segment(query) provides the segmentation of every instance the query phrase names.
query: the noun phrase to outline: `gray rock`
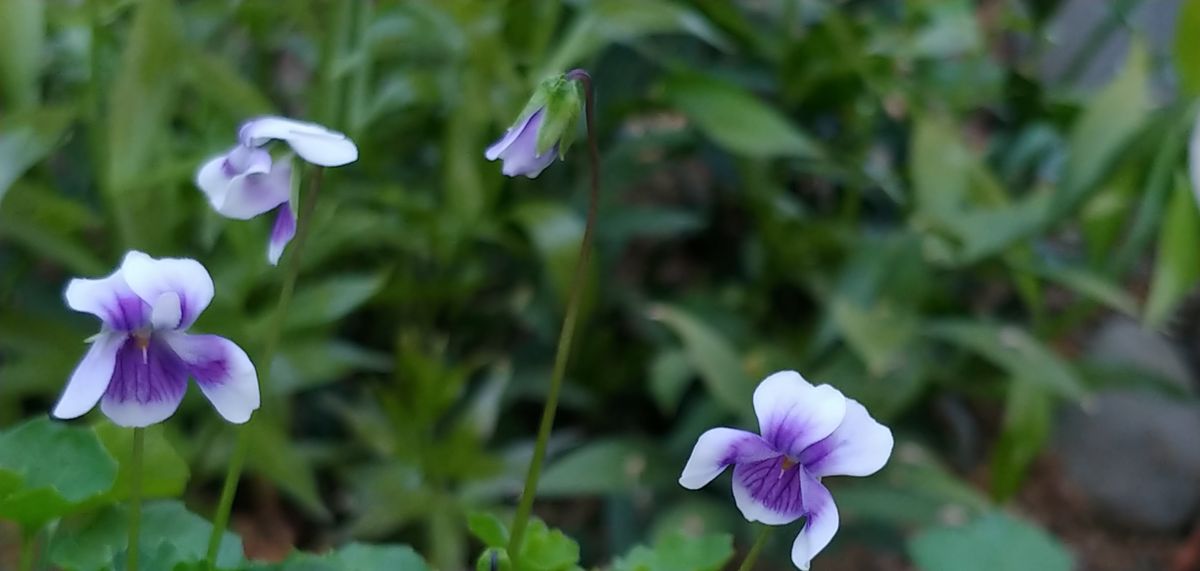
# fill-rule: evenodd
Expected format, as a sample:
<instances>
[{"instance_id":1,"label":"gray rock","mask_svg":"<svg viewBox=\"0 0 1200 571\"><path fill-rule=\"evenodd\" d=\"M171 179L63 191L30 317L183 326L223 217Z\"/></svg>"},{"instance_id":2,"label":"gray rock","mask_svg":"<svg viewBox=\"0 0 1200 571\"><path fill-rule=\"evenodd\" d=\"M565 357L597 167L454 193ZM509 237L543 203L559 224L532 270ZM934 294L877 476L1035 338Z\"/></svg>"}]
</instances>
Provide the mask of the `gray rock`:
<instances>
[{"instance_id":1,"label":"gray rock","mask_svg":"<svg viewBox=\"0 0 1200 571\"><path fill-rule=\"evenodd\" d=\"M1165 380L1169 380L1178 384L1180 388L1190 391L1192 387L1192 381L1188 366L1180 352L1169 340L1157 333L1142 328L1139 324L1127 318L1116 317L1107 321L1091 341L1088 353L1093 359L1099 362L1130 365L1161 376Z\"/></svg>"}]
</instances>

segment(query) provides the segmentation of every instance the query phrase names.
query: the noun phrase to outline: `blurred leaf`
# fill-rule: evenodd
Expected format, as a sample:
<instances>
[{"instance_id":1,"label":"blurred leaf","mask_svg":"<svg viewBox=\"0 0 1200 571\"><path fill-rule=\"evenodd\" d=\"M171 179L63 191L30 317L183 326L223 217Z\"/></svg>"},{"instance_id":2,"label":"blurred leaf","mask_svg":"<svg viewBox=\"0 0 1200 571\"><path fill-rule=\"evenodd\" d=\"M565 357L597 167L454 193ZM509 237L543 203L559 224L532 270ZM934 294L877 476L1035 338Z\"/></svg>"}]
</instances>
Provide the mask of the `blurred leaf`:
<instances>
[{"instance_id":1,"label":"blurred leaf","mask_svg":"<svg viewBox=\"0 0 1200 571\"><path fill-rule=\"evenodd\" d=\"M509 534L505 525L496 515L485 512L473 512L468 515L468 526L473 535L481 541L488 547L505 547L509 540Z\"/></svg>"},{"instance_id":2,"label":"blurred leaf","mask_svg":"<svg viewBox=\"0 0 1200 571\"><path fill-rule=\"evenodd\" d=\"M40 76L42 64L46 58L44 50L46 30L46 5L44 0L6 0L0 3L0 92L4 94L7 110L25 112L37 103L41 95ZM0 199L4 195L3 173L0 173ZM4 163L3 154L0 150L0 168Z\"/></svg>"},{"instance_id":3,"label":"blurred leaf","mask_svg":"<svg viewBox=\"0 0 1200 571\"><path fill-rule=\"evenodd\" d=\"M49 520L74 512L86 502L110 490L117 478L117 466L94 433L85 428L73 427L40 418L23 423L0 434L0 517L16 522L34 530Z\"/></svg>"},{"instance_id":4,"label":"blurred leaf","mask_svg":"<svg viewBox=\"0 0 1200 571\"><path fill-rule=\"evenodd\" d=\"M0 205L14 182L22 176L30 167L43 159L58 144L74 117L73 111L63 108L42 108L35 111L11 115L0 119ZM21 5L31 0L16 0L5 5ZM0 13L0 22L4 22L4 16Z\"/></svg>"},{"instance_id":5,"label":"blurred leaf","mask_svg":"<svg viewBox=\"0 0 1200 571\"><path fill-rule=\"evenodd\" d=\"M977 160L961 142L960 136L953 124L943 116L919 116L913 129L909 170L917 205L922 212L936 220L942 220L954 216L962 207L970 185L971 173Z\"/></svg>"},{"instance_id":6,"label":"blurred leaf","mask_svg":"<svg viewBox=\"0 0 1200 571\"><path fill-rule=\"evenodd\" d=\"M999 439L995 446L991 463L991 485L994 496L999 500L1007 500L1018 490L1028 468L1043 447L1050 434L1053 401L1045 386L1026 379L1016 378L1009 383L1003 428Z\"/></svg>"},{"instance_id":7,"label":"blurred leaf","mask_svg":"<svg viewBox=\"0 0 1200 571\"><path fill-rule=\"evenodd\" d=\"M165 438L162 425L154 425L144 429L143 473L141 483L141 498L169 498L181 496L190 477L189 466ZM117 460L119 467L116 483L111 492L112 500L123 501L130 497L131 460L133 436L133 430L116 426L108 422L101 422L92 428L113 458Z\"/></svg>"},{"instance_id":8,"label":"blurred leaf","mask_svg":"<svg viewBox=\"0 0 1200 571\"><path fill-rule=\"evenodd\" d=\"M1093 272L1083 267L1061 266L1039 267L1036 271L1041 277L1074 291L1080 295L1102 304L1114 310L1131 316L1137 314L1137 301L1127 292L1101 275Z\"/></svg>"},{"instance_id":9,"label":"blurred leaf","mask_svg":"<svg viewBox=\"0 0 1200 571\"><path fill-rule=\"evenodd\" d=\"M1178 78L1181 89L1186 95L1195 96L1200 95L1200 36L1194 32L1200 28L1200 0L1184 0L1175 21L1174 47L1172 52L1175 72Z\"/></svg>"},{"instance_id":10,"label":"blurred leaf","mask_svg":"<svg viewBox=\"0 0 1200 571\"><path fill-rule=\"evenodd\" d=\"M143 568L161 570L194 569L191 565L204 562L212 524L187 510L183 504L175 501L157 501L145 504L142 508L139 544ZM50 562L72 571L98 571L115 569L123 569L128 541L128 519L126 507L122 505L113 505L91 516L79 526L61 530L56 534L50 547ZM244 562L241 539L226 531L217 558L217 565L222 569L240 568Z\"/></svg>"},{"instance_id":11,"label":"blurred leaf","mask_svg":"<svg viewBox=\"0 0 1200 571\"><path fill-rule=\"evenodd\" d=\"M266 114L272 110L272 105L265 95L253 84L242 78L229 63L206 52L194 50L187 54L187 65L182 66L183 79L209 101L227 110L230 115L238 118Z\"/></svg>"},{"instance_id":12,"label":"blurred leaf","mask_svg":"<svg viewBox=\"0 0 1200 571\"><path fill-rule=\"evenodd\" d=\"M613 571L719 571L734 555L732 536L727 534L693 537L677 532L659 540L652 549L644 546L637 546L624 557L616 559L612 566Z\"/></svg>"},{"instance_id":13,"label":"blurred leaf","mask_svg":"<svg viewBox=\"0 0 1200 571\"><path fill-rule=\"evenodd\" d=\"M272 381L270 386L272 390L281 394L292 394L341 380L355 372L370 372L383 373L391 370L392 362L388 354L369 350L340 340L329 339L324 335L315 335L311 338L301 339L290 339L285 347L281 348L271 368Z\"/></svg>"},{"instance_id":14,"label":"blurred leaf","mask_svg":"<svg viewBox=\"0 0 1200 571\"><path fill-rule=\"evenodd\" d=\"M1174 310L1192 291L1200 277L1200 217L1190 185L1186 177L1179 173L1159 235L1158 247L1151 284L1145 307L1144 324L1151 329L1161 327L1170 319Z\"/></svg>"},{"instance_id":15,"label":"blurred leaf","mask_svg":"<svg viewBox=\"0 0 1200 571\"><path fill-rule=\"evenodd\" d=\"M574 272L584 228L584 221L572 210L561 204L546 202L528 202L520 205L513 211L513 217L527 234L541 258L543 267L549 272L548 278L559 300L566 300L570 282Z\"/></svg>"},{"instance_id":16,"label":"blurred leaf","mask_svg":"<svg viewBox=\"0 0 1200 571\"><path fill-rule=\"evenodd\" d=\"M1101 178L1113 169L1126 145L1141 128L1153 104L1149 87L1148 55L1142 43L1134 42L1127 57L1124 68L1109 85L1087 103L1082 115L1073 126L1069 138L1070 151L1060 189L1050 205L1047 223L1053 223L1074 210L1097 186Z\"/></svg>"},{"instance_id":17,"label":"blurred leaf","mask_svg":"<svg viewBox=\"0 0 1200 571\"><path fill-rule=\"evenodd\" d=\"M299 288L291 304L291 309L286 318L286 327L294 330L322 325L337 321L360 307L377 294L386 282L387 272L379 272L374 274L352 275L343 275L324 278L320 281ZM274 309L269 312L259 324L271 323Z\"/></svg>"},{"instance_id":18,"label":"blurred leaf","mask_svg":"<svg viewBox=\"0 0 1200 571\"><path fill-rule=\"evenodd\" d=\"M549 464L543 474L538 487L539 497L562 497L628 493L638 486L661 479L666 473L660 463L655 461L663 454L650 444L628 440L600 440L590 442Z\"/></svg>"},{"instance_id":19,"label":"blurred leaf","mask_svg":"<svg viewBox=\"0 0 1200 571\"><path fill-rule=\"evenodd\" d=\"M917 316L910 311L884 303L877 303L869 308L864 308L845 298L835 297L832 304L832 313L834 321L842 332L848 343L866 364L871 375L878 377L897 367L901 359L905 357L910 344L916 336L918 325Z\"/></svg>"},{"instance_id":20,"label":"blurred leaf","mask_svg":"<svg viewBox=\"0 0 1200 571\"><path fill-rule=\"evenodd\" d=\"M421 557L410 547L402 545L370 545L358 543L352 543L339 549L323 555L300 553L295 554L286 561L278 564L261 564L249 566L246 571L365 571L372 570L405 571L428 571L429 567Z\"/></svg>"},{"instance_id":21,"label":"blurred leaf","mask_svg":"<svg viewBox=\"0 0 1200 571\"><path fill-rule=\"evenodd\" d=\"M925 330L926 334L975 353L1008 372L1010 376L1027 380L1044 387L1065 398L1080 400L1086 396L1087 390L1071 366L1052 351L1019 327L1012 325L1001 326L984 322L960 321L941 321L932 323Z\"/></svg>"},{"instance_id":22,"label":"blurred leaf","mask_svg":"<svg viewBox=\"0 0 1200 571\"><path fill-rule=\"evenodd\" d=\"M662 0L588 0L559 43L557 50L541 69L541 77L561 72L583 62L609 43L630 43L643 37L657 34L688 33L718 48L727 47L727 41L700 13L673 2Z\"/></svg>"},{"instance_id":23,"label":"blurred leaf","mask_svg":"<svg viewBox=\"0 0 1200 571\"><path fill-rule=\"evenodd\" d=\"M694 315L681 308L660 304L652 307L648 315L653 319L663 323L678 335L693 366L699 373L709 393L728 410L745 418L752 418L751 397L755 384L747 373L734 347L717 331Z\"/></svg>"},{"instance_id":24,"label":"blurred leaf","mask_svg":"<svg viewBox=\"0 0 1200 571\"><path fill-rule=\"evenodd\" d=\"M948 517L960 518L977 516L991 509L991 503L971 485L955 476L937 461L929 451L911 442L898 442L889 462L882 471L870 478L854 480L838 484L836 491L838 505L845 518L853 517L863 521L882 523L892 527L922 527L941 522Z\"/></svg>"},{"instance_id":25,"label":"blurred leaf","mask_svg":"<svg viewBox=\"0 0 1200 571\"><path fill-rule=\"evenodd\" d=\"M664 86L665 96L670 103L682 111L709 137L730 152L758 158L781 157L818 158L824 155L817 144L807 135L792 125L789 119L737 85L710 78L678 75L669 79Z\"/></svg>"},{"instance_id":26,"label":"blurred leaf","mask_svg":"<svg viewBox=\"0 0 1200 571\"><path fill-rule=\"evenodd\" d=\"M660 410L666 413L673 413L678 405L693 377L694 372L687 353L678 349L669 349L658 353L652 361L649 369L650 391Z\"/></svg>"},{"instance_id":27,"label":"blurred leaf","mask_svg":"<svg viewBox=\"0 0 1200 571\"><path fill-rule=\"evenodd\" d=\"M520 564L522 571L567 571L577 568L579 559L579 546L575 541L559 530L549 528L539 519L533 518L528 522L521 550Z\"/></svg>"},{"instance_id":28,"label":"blurred leaf","mask_svg":"<svg viewBox=\"0 0 1200 571\"><path fill-rule=\"evenodd\" d=\"M1058 541L1044 531L1028 523L997 512L975 520L964 527L941 527L923 531L909 541L909 553L921 571L959 571L965 569L981 571L1023 571L1033 569L1041 571L1070 571L1074 564L1072 556Z\"/></svg>"},{"instance_id":29,"label":"blurred leaf","mask_svg":"<svg viewBox=\"0 0 1200 571\"><path fill-rule=\"evenodd\" d=\"M964 1L950 1L931 4L927 7L929 22L922 27L913 40L913 55L924 57L941 58L951 58L979 50L982 45L978 23L973 3Z\"/></svg>"},{"instance_id":30,"label":"blurred leaf","mask_svg":"<svg viewBox=\"0 0 1200 571\"><path fill-rule=\"evenodd\" d=\"M296 443L290 441L279 426L268 419L259 419L259 421L248 424L245 428L250 439L249 449L255 452L248 456L247 464L251 469L269 478L295 499L312 516L324 521L330 517L318 491L314 469L310 463L301 453Z\"/></svg>"}]
</instances>

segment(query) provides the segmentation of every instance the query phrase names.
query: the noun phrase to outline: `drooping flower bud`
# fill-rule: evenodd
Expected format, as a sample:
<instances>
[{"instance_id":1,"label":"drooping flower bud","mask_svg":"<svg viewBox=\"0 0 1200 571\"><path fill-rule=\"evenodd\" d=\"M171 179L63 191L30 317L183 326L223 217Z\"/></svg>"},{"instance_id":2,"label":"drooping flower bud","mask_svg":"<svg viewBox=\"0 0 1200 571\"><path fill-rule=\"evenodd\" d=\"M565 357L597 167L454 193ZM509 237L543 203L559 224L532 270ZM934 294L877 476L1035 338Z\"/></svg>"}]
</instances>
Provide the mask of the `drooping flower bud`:
<instances>
[{"instance_id":1,"label":"drooping flower bud","mask_svg":"<svg viewBox=\"0 0 1200 571\"><path fill-rule=\"evenodd\" d=\"M542 81L514 124L501 139L487 149L484 156L489 160L499 160L503 161L502 172L508 176L524 175L529 178L535 178L557 158L563 156L574 141L577 131L576 126L583 104L583 95L579 82L561 74Z\"/></svg>"}]
</instances>

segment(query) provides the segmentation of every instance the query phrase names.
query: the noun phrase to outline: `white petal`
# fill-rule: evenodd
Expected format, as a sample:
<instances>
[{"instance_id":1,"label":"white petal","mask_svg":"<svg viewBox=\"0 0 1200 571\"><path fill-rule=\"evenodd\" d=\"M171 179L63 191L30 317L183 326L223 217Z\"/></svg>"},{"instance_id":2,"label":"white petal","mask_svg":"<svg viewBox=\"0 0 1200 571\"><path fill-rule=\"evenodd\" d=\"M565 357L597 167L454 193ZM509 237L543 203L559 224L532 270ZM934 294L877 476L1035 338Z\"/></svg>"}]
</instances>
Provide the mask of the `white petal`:
<instances>
[{"instance_id":1,"label":"white petal","mask_svg":"<svg viewBox=\"0 0 1200 571\"><path fill-rule=\"evenodd\" d=\"M222 167L226 160L226 155L221 155L211 159L203 164L196 174L195 181L196 186L204 193L213 209L219 211L225 202L233 177L227 176Z\"/></svg>"},{"instance_id":2,"label":"white petal","mask_svg":"<svg viewBox=\"0 0 1200 571\"><path fill-rule=\"evenodd\" d=\"M52 413L56 418L69 419L79 417L93 408L104 393L113 376L117 351L128 336L123 333L110 332L101 334L95 337L88 351L73 373Z\"/></svg>"},{"instance_id":3,"label":"white petal","mask_svg":"<svg viewBox=\"0 0 1200 571\"><path fill-rule=\"evenodd\" d=\"M182 309L180 296L175 292L169 291L161 294L155 301L152 306L151 319L151 323L154 329L175 329L179 327L182 319Z\"/></svg>"},{"instance_id":4,"label":"white petal","mask_svg":"<svg viewBox=\"0 0 1200 571\"><path fill-rule=\"evenodd\" d=\"M256 370L246 353L232 341L215 335L193 335L175 333L163 337L187 365L189 372L220 415L230 422L239 424L248 421L252 412L260 407L260 397Z\"/></svg>"},{"instance_id":5,"label":"white petal","mask_svg":"<svg viewBox=\"0 0 1200 571\"><path fill-rule=\"evenodd\" d=\"M141 252L131 251L126 255L121 270L131 289L142 299L150 303L157 302L163 294L170 292L179 296L181 319L178 328L185 329L190 326L212 300L214 293L214 284L207 270L198 262L192 259L172 258L155 259Z\"/></svg>"},{"instance_id":6,"label":"white petal","mask_svg":"<svg viewBox=\"0 0 1200 571\"><path fill-rule=\"evenodd\" d=\"M1190 137L1188 157L1189 161L1189 169L1193 193L1199 206L1200 204L1200 114L1198 114Z\"/></svg>"},{"instance_id":7,"label":"white petal","mask_svg":"<svg viewBox=\"0 0 1200 571\"><path fill-rule=\"evenodd\" d=\"M281 161L273 164L269 173L251 174L237 178L231 182L224 201L216 210L226 217L242 220L253 218L271 210L290 199L292 187L292 168L289 162Z\"/></svg>"},{"instance_id":8,"label":"white petal","mask_svg":"<svg viewBox=\"0 0 1200 571\"><path fill-rule=\"evenodd\" d=\"M793 563L802 571L806 571L810 568L811 560L829 544L839 527L840 523L838 512L830 492L816 479L810 476L802 479L803 489L807 513L805 525L793 544L792 553Z\"/></svg>"},{"instance_id":9,"label":"white petal","mask_svg":"<svg viewBox=\"0 0 1200 571\"><path fill-rule=\"evenodd\" d=\"M708 430L700 436L686 465L679 480L681 486L694 490L703 487L714 479L730 465L740 462L759 460L779 455L756 434L740 430L722 427Z\"/></svg>"},{"instance_id":10,"label":"white petal","mask_svg":"<svg viewBox=\"0 0 1200 571\"><path fill-rule=\"evenodd\" d=\"M755 391L753 401L763 438L774 448L793 457L797 456L810 445L830 435L841 423L845 414L845 397L836 389L828 385L812 386L796 371L782 371L771 375L761 383Z\"/></svg>"},{"instance_id":11,"label":"white petal","mask_svg":"<svg viewBox=\"0 0 1200 571\"><path fill-rule=\"evenodd\" d=\"M891 454L894 442L890 429L873 419L863 405L852 399L846 399L846 415L841 424L831 435L809 447L800 455L799 460L814 476L819 477L832 475L865 476L875 473L885 465Z\"/></svg>"},{"instance_id":12,"label":"white petal","mask_svg":"<svg viewBox=\"0 0 1200 571\"><path fill-rule=\"evenodd\" d=\"M74 279L69 282L64 294L68 306L75 310L92 314L100 318L108 328L121 331L130 331L144 326L149 316L149 306L129 287L121 268L106 277L98 279Z\"/></svg>"},{"instance_id":13,"label":"white petal","mask_svg":"<svg viewBox=\"0 0 1200 571\"><path fill-rule=\"evenodd\" d=\"M244 144L261 145L268 139L278 139L286 141L301 158L313 164L329 167L341 166L356 161L358 157L357 146L344 134L314 123L298 121L286 118L269 116L255 119L245 123L238 134Z\"/></svg>"}]
</instances>

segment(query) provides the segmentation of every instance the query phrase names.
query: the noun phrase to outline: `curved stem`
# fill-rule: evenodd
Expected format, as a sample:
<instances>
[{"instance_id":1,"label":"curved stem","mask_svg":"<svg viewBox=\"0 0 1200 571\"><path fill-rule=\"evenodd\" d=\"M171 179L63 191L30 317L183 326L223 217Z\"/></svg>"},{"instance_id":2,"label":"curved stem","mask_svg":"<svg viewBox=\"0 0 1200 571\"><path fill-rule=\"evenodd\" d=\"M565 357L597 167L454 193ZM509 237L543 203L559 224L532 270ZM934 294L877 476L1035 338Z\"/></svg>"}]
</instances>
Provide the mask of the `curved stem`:
<instances>
[{"instance_id":1,"label":"curved stem","mask_svg":"<svg viewBox=\"0 0 1200 571\"><path fill-rule=\"evenodd\" d=\"M590 75L585 70L577 69L566 74L567 78L581 83L585 91L585 119L587 131L591 175L587 218L579 253L571 283L561 331L557 346L550 387L544 406L534 451L516 514L512 525L508 550L513 569L517 569L524 532L531 512L553 422L572 343L579 310L585 289L599 202L599 179L600 163L594 117L594 91Z\"/></svg>"},{"instance_id":2,"label":"curved stem","mask_svg":"<svg viewBox=\"0 0 1200 571\"><path fill-rule=\"evenodd\" d=\"M308 187L298 211L296 233L290 247L278 302L268 331L258 369L260 390L264 402L273 394L270 388L271 366L281 338L283 327L294 292L300 269L301 255L309 233L311 219L315 211L323 173L322 167L313 167L307 180ZM209 569L215 569L216 561L227 525L249 447L250 429L248 423L238 428L237 441L227 471L218 505L213 520L213 526L208 545L207 560Z\"/></svg>"},{"instance_id":3,"label":"curved stem","mask_svg":"<svg viewBox=\"0 0 1200 571\"><path fill-rule=\"evenodd\" d=\"M771 533L774 528L769 526L762 526L754 544L739 567L737 571L750 571L753 567L761 551L764 547Z\"/></svg>"},{"instance_id":4,"label":"curved stem","mask_svg":"<svg viewBox=\"0 0 1200 571\"><path fill-rule=\"evenodd\" d=\"M133 428L133 446L131 459L130 490L130 508L128 530L127 571L138 571L141 506L141 490L143 466L144 434L144 428Z\"/></svg>"}]
</instances>

